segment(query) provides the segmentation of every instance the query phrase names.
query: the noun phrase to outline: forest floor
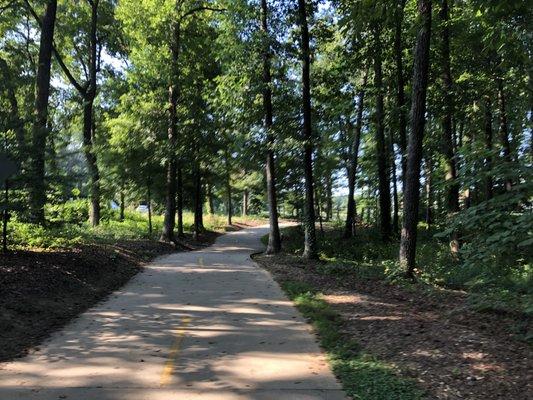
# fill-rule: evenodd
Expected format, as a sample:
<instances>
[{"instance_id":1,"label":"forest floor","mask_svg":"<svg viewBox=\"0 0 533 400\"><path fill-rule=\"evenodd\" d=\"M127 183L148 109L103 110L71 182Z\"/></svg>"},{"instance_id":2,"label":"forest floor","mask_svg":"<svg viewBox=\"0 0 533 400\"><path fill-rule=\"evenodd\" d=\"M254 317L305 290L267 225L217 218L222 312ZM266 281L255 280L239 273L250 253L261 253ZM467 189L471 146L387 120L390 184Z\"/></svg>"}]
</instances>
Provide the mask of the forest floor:
<instances>
[{"instance_id":1,"label":"forest floor","mask_svg":"<svg viewBox=\"0 0 533 400\"><path fill-rule=\"evenodd\" d=\"M81 245L62 250L42 251L15 251L2 256L0 266L0 362L23 356L31 348L36 346L52 333L86 310L104 299L127 282L142 269L143 264L161 255L177 251L175 247L168 244L150 240L121 240L111 243ZM183 241L193 249L202 248L213 243L220 234L215 232L206 232L198 243L189 236Z\"/></svg>"},{"instance_id":2,"label":"forest floor","mask_svg":"<svg viewBox=\"0 0 533 400\"><path fill-rule=\"evenodd\" d=\"M308 262L293 254L286 253L276 256L259 256L254 259L270 272L282 286L305 285L318 293L318 298L326 303L340 319L339 327L343 342L356 341L361 352L390 366L397 376L412 382L426 393L424 397L431 399L503 399L524 400L533 398L533 354L532 347L513 333L518 325L522 329L531 329L531 319L521 315L511 313L479 312L470 306L467 293L460 291L441 289L420 284L399 284L375 277L364 277L349 268L336 268L324 261ZM407 399L419 397L395 393L393 389L387 393L356 397L363 399ZM285 234L284 244L290 248L290 232ZM337 238L337 248L343 248L342 242Z\"/></svg>"}]
</instances>

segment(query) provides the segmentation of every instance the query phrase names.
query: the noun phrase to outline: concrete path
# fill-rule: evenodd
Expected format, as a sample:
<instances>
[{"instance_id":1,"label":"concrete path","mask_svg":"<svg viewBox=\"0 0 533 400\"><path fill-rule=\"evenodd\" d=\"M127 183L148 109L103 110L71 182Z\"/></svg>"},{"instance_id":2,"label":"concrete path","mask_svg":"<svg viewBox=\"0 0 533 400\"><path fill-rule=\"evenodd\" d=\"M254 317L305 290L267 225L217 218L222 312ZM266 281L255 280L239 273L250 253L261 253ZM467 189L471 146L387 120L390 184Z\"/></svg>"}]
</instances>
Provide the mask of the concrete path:
<instances>
[{"instance_id":1,"label":"concrete path","mask_svg":"<svg viewBox=\"0 0 533 400\"><path fill-rule=\"evenodd\" d=\"M270 276L251 261L248 255L263 248L258 238L267 233L267 228L259 227L230 233L221 237L214 245L201 251L173 254L154 262L122 289L96 308L91 309L45 343L41 349L22 359L3 365L0 371L0 400L26 399L119 400L241 400L248 399L335 400L346 398L329 368L310 328L287 299Z\"/></svg>"}]
</instances>

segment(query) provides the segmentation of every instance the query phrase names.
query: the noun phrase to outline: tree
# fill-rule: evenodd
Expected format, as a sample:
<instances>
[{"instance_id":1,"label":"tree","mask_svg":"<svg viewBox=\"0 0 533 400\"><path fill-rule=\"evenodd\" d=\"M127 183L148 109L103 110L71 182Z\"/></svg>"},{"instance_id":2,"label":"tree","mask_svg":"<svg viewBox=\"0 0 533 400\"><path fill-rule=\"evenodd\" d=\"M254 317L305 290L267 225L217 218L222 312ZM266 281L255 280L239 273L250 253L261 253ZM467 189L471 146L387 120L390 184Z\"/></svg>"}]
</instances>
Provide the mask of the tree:
<instances>
[{"instance_id":1,"label":"tree","mask_svg":"<svg viewBox=\"0 0 533 400\"><path fill-rule=\"evenodd\" d=\"M420 16L420 24L413 56L414 60L411 117L411 127L408 140L406 174L406 181L404 197L404 211L400 247L400 263L406 270L407 276L414 278L416 250L418 217L420 190L420 174L422 155L422 143L425 124L426 100L429 70L429 56L431 29L431 20L432 4L431 0L418 0L418 12Z\"/></svg>"},{"instance_id":2,"label":"tree","mask_svg":"<svg viewBox=\"0 0 533 400\"><path fill-rule=\"evenodd\" d=\"M267 139L266 143L267 149L266 172L268 206L269 212L269 220L270 224L269 237L266 254L273 254L278 253L281 249L281 242L278 221L277 198L276 190L275 167L274 150L273 152L274 138L272 132L273 119L272 100L270 61L271 56L270 51L270 42L268 26L268 9L267 0L261 0L261 26L264 36L263 65L263 82L264 126L267 133Z\"/></svg>"},{"instance_id":3,"label":"tree","mask_svg":"<svg viewBox=\"0 0 533 400\"><path fill-rule=\"evenodd\" d=\"M37 223L44 224L45 220L44 208L46 201L45 166L45 154L46 142L48 134L48 104L50 92L50 80L51 62L57 6L57 0L49 0L46 4L44 15L40 21L41 31L38 65L35 90L36 95L35 97L34 118L32 131L31 164L30 207L31 220Z\"/></svg>"},{"instance_id":4,"label":"tree","mask_svg":"<svg viewBox=\"0 0 533 400\"><path fill-rule=\"evenodd\" d=\"M307 18L306 0L298 0L299 27L300 27L301 43L302 87L302 108L303 120L302 137L304 141L304 166L305 188L305 208L304 225L305 235L304 250L303 257L309 259L318 258L315 225L314 193L313 174L313 138L311 116L310 64L310 59L309 32Z\"/></svg>"}]
</instances>

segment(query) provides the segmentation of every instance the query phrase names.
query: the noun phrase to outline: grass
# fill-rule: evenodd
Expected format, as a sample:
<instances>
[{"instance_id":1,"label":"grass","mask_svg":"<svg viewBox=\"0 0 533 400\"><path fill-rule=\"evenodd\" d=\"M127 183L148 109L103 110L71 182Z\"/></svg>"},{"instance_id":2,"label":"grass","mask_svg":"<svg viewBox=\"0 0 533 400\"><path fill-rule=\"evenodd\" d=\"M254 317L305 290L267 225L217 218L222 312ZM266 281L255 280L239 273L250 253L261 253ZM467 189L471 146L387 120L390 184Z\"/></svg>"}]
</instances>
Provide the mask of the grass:
<instances>
[{"instance_id":1,"label":"grass","mask_svg":"<svg viewBox=\"0 0 533 400\"><path fill-rule=\"evenodd\" d=\"M310 286L301 282L287 281L282 283L282 287L304 316L312 323L320 338L321 345L326 352L334 372L340 380L346 393L356 400L414 400L423 398L423 393L413 381L399 377L393 367L361 351L360 346L354 340L348 340L343 336L341 328L342 323L339 317L328 303Z\"/></svg>"},{"instance_id":2,"label":"grass","mask_svg":"<svg viewBox=\"0 0 533 400\"><path fill-rule=\"evenodd\" d=\"M70 248L82 244L108 243L120 240L141 240L145 239L158 240L163 224L163 217L155 214L152 219L153 228L152 235L148 231L148 215L132 211L126 212L124 221L119 221L118 211L107 211L99 226L93 227L86 221L78 223L74 222L60 223L58 219L54 220L45 227L20 221L14 218L8 223L8 240L10 249L19 250L45 250ZM228 230L226 215L205 215L204 220L204 226L207 231L224 232ZM195 214L190 212L184 212L184 228L186 232L191 233ZM234 217L234 223L247 224L258 220L253 217Z\"/></svg>"}]
</instances>

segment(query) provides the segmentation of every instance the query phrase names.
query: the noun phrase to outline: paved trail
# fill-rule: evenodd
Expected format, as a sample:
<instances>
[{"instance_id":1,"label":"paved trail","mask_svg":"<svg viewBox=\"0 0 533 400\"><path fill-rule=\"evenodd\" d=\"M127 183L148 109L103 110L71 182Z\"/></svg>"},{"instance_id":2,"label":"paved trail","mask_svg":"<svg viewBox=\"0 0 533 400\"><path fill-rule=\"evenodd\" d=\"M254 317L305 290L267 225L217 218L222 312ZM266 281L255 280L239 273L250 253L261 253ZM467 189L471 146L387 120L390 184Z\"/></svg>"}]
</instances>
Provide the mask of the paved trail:
<instances>
[{"instance_id":1,"label":"paved trail","mask_svg":"<svg viewBox=\"0 0 533 400\"><path fill-rule=\"evenodd\" d=\"M330 371L310 329L268 274L255 265L249 258L250 253L262 249L259 238L268 231L261 227L234 232L223 236L212 246L201 251L172 254L153 263L105 302L87 312L45 343L40 350L18 361L4 365L0 371L0 400L29 399L48 400L57 399L82 400L219 400L271 399L282 400L345 400L343 392Z\"/></svg>"}]
</instances>

